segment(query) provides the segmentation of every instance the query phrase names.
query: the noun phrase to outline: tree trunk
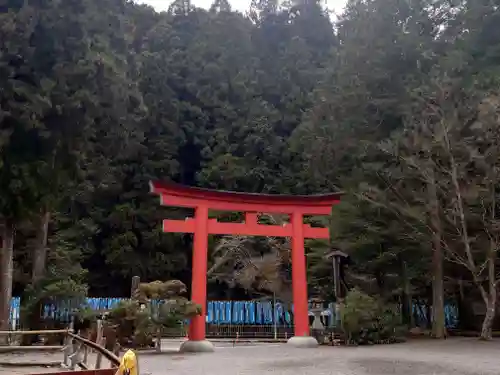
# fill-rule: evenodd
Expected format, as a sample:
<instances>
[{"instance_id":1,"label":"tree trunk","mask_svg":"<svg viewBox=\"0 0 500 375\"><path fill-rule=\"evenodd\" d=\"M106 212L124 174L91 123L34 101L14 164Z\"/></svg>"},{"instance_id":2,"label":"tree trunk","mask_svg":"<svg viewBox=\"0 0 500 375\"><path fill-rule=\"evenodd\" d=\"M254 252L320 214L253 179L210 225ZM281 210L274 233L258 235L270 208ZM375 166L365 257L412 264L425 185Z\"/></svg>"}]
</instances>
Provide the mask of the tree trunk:
<instances>
[{"instance_id":1,"label":"tree trunk","mask_svg":"<svg viewBox=\"0 0 500 375\"><path fill-rule=\"evenodd\" d=\"M445 325L444 302L443 270L442 248L439 245L439 248L435 248L433 254L433 273L432 286L433 292L432 315L432 334L434 338L441 339L445 337Z\"/></svg>"},{"instance_id":2,"label":"tree trunk","mask_svg":"<svg viewBox=\"0 0 500 375\"><path fill-rule=\"evenodd\" d=\"M32 287L36 294L28 297L37 299L36 303L33 306L31 311L27 312L28 316L28 325L31 330L38 330L42 329L41 311L43 306L43 301L39 300L37 295L38 285L45 275L47 256L48 231L50 220L50 213L47 209L40 213L38 224L36 238L36 245L32 253ZM39 335L23 335L23 345L31 345L39 341Z\"/></svg>"},{"instance_id":3,"label":"tree trunk","mask_svg":"<svg viewBox=\"0 0 500 375\"><path fill-rule=\"evenodd\" d=\"M138 287L139 289L140 281L140 277L138 276L134 276L132 277L131 288L131 299L135 299L137 298L136 294Z\"/></svg>"},{"instance_id":4,"label":"tree trunk","mask_svg":"<svg viewBox=\"0 0 500 375\"><path fill-rule=\"evenodd\" d=\"M488 231L490 239L490 244L487 257L488 280L488 294L480 283L478 286L486 306L486 314L482 326L480 338L484 340L492 340L492 329L493 321L495 317L497 296L497 287L496 289L497 282L496 267L498 244L498 236L494 236ZM491 194L490 225L494 227L497 212L496 197L496 186L492 183ZM497 181L498 179L495 174L491 180L492 181Z\"/></svg>"},{"instance_id":5,"label":"tree trunk","mask_svg":"<svg viewBox=\"0 0 500 375\"><path fill-rule=\"evenodd\" d=\"M10 305L12 294L13 272L13 253L14 231L14 226L8 222L4 222L2 230L2 252L0 258L0 330L9 330ZM6 344L6 336L0 336L0 344Z\"/></svg>"},{"instance_id":6,"label":"tree trunk","mask_svg":"<svg viewBox=\"0 0 500 375\"><path fill-rule=\"evenodd\" d=\"M432 180L427 184L428 193L430 226L432 230L432 290L432 337L439 339L443 339L445 335L444 297L443 272L442 234L441 225L441 220L439 214L439 204L434 176L432 170Z\"/></svg>"},{"instance_id":7,"label":"tree trunk","mask_svg":"<svg viewBox=\"0 0 500 375\"><path fill-rule=\"evenodd\" d=\"M50 219L50 212L42 212L39 219L39 224L37 229L36 246L33 253L32 276L32 281L33 287L44 277L45 273L47 254L48 230Z\"/></svg>"},{"instance_id":8,"label":"tree trunk","mask_svg":"<svg viewBox=\"0 0 500 375\"><path fill-rule=\"evenodd\" d=\"M496 301L489 301L486 307L486 313L482 326L480 339L485 340L491 340L492 338L492 326L495 315L495 310L496 312L495 305Z\"/></svg>"},{"instance_id":9,"label":"tree trunk","mask_svg":"<svg viewBox=\"0 0 500 375\"><path fill-rule=\"evenodd\" d=\"M482 326L480 339L484 340L492 340L492 327L493 321L495 317L497 296L496 279L495 265L496 261L496 244L492 241L489 252L488 257L488 293L480 286L480 290L486 305L486 312L484 320Z\"/></svg>"},{"instance_id":10,"label":"tree trunk","mask_svg":"<svg viewBox=\"0 0 500 375\"><path fill-rule=\"evenodd\" d=\"M426 328L428 329L432 329L432 294L428 296L426 306L425 304L426 312Z\"/></svg>"},{"instance_id":11,"label":"tree trunk","mask_svg":"<svg viewBox=\"0 0 500 375\"><path fill-rule=\"evenodd\" d=\"M401 275L403 287L402 300L403 323L411 327L415 327L415 322L412 311L412 304L411 285L410 280L408 274L407 265L406 261L402 260L401 263Z\"/></svg>"},{"instance_id":12,"label":"tree trunk","mask_svg":"<svg viewBox=\"0 0 500 375\"><path fill-rule=\"evenodd\" d=\"M457 282L458 286L457 301L458 310L458 314L459 320L458 318L459 327L462 331L466 327L465 324L465 319L466 315L465 308L465 295L463 281L461 277L460 277Z\"/></svg>"}]
</instances>

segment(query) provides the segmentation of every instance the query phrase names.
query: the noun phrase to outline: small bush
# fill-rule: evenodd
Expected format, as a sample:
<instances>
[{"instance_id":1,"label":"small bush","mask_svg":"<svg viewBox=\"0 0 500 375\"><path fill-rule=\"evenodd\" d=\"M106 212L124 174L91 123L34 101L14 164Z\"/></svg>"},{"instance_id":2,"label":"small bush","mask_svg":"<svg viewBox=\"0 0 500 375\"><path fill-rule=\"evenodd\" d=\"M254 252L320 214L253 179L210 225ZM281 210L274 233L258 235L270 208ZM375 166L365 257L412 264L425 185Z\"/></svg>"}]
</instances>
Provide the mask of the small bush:
<instances>
[{"instance_id":1,"label":"small bush","mask_svg":"<svg viewBox=\"0 0 500 375\"><path fill-rule=\"evenodd\" d=\"M362 345L367 345L385 343L391 343L401 341L404 336L406 328L401 323L396 307L389 305L378 298L370 296L357 289L353 289L347 295L341 307L342 328L346 339L347 344Z\"/></svg>"},{"instance_id":2,"label":"small bush","mask_svg":"<svg viewBox=\"0 0 500 375\"><path fill-rule=\"evenodd\" d=\"M121 302L110 311L107 318L107 324L116 328L116 334L120 343L137 347L148 347L153 345L154 337L159 335L163 331L168 328L180 327L184 320L201 314L202 307L179 295L186 292L186 286L177 279L165 282L157 281L141 284L135 294L133 299Z\"/></svg>"}]
</instances>

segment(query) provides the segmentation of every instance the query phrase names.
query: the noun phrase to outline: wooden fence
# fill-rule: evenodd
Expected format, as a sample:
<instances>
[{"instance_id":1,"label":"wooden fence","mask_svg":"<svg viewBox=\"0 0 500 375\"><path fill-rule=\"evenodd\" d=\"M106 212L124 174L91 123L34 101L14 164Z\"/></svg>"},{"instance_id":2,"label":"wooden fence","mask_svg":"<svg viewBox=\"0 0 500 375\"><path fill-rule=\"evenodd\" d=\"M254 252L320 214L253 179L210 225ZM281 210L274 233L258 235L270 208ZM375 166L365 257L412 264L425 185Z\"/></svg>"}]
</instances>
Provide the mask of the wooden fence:
<instances>
[{"instance_id":1,"label":"wooden fence","mask_svg":"<svg viewBox=\"0 0 500 375\"><path fill-rule=\"evenodd\" d=\"M61 330L0 331L0 336L8 336L11 343L14 341L13 337L21 337L27 335L41 335L43 336L64 334L65 338L64 345L62 350L63 354L63 358L61 362L61 368L68 369L64 372L55 372L52 374L58 374L63 373L67 375L68 371L83 370L78 372L82 375L89 371L89 373L103 375L108 374L115 374L120 362L118 355L120 347L115 345L115 353L111 352L105 348L105 337L103 337L103 325L98 323L96 343L86 338L71 332L71 329ZM43 346L33 346L27 347L19 346L9 346L9 351L24 351L28 348L32 351L39 349L47 349ZM103 359L109 362L107 368L103 368Z\"/></svg>"}]
</instances>

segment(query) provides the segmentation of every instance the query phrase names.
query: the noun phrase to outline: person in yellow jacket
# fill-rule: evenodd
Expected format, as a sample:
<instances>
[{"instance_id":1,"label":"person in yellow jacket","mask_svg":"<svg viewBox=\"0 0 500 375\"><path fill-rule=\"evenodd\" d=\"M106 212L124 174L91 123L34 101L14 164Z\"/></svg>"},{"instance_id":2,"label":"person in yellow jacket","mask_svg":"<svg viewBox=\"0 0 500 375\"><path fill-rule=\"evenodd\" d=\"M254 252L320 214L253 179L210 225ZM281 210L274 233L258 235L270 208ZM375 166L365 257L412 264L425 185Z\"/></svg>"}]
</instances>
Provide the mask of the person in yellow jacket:
<instances>
[{"instance_id":1,"label":"person in yellow jacket","mask_svg":"<svg viewBox=\"0 0 500 375\"><path fill-rule=\"evenodd\" d=\"M119 367L115 375L139 375L138 368L138 363L136 355L132 350L128 350L123 356L120 363Z\"/></svg>"}]
</instances>

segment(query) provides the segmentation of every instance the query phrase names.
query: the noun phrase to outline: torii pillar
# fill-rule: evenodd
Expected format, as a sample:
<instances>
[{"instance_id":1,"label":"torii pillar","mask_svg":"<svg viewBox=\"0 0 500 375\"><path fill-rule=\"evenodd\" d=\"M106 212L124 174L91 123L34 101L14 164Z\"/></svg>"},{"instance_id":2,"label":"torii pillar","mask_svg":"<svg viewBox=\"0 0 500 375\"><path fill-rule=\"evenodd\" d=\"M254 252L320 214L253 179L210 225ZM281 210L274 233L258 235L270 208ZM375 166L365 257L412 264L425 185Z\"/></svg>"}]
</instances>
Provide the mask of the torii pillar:
<instances>
[{"instance_id":1,"label":"torii pillar","mask_svg":"<svg viewBox=\"0 0 500 375\"><path fill-rule=\"evenodd\" d=\"M214 347L205 337L207 294L207 251L208 235L235 235L292 237L292 277L294 312L294 336L287 342L298 347L316 347L319 343L310 335L308 311L307 281L304 238L329 239L329 228L312 227L302 221L305 215L330 215L332 206L340 201L340 193L306 196L274 195L245 193L211 190L155 181L150 183L152 192L160 196L161 205L192 208L196 211L194 217L183 220L171 220L167 219L163 221L163 231L171 233L194 233L193 250L191 300L202 306L202 314L193 318L189 328L189 340L183 343L181 350L187 352L213 351ZM245 212L245 219L243 223L223 223L209 217L209 210L220 211ZM258 213L270 213L287 214L290 218L288 225L266 225L258 223Z\"/></svg>"}]
</instances>

